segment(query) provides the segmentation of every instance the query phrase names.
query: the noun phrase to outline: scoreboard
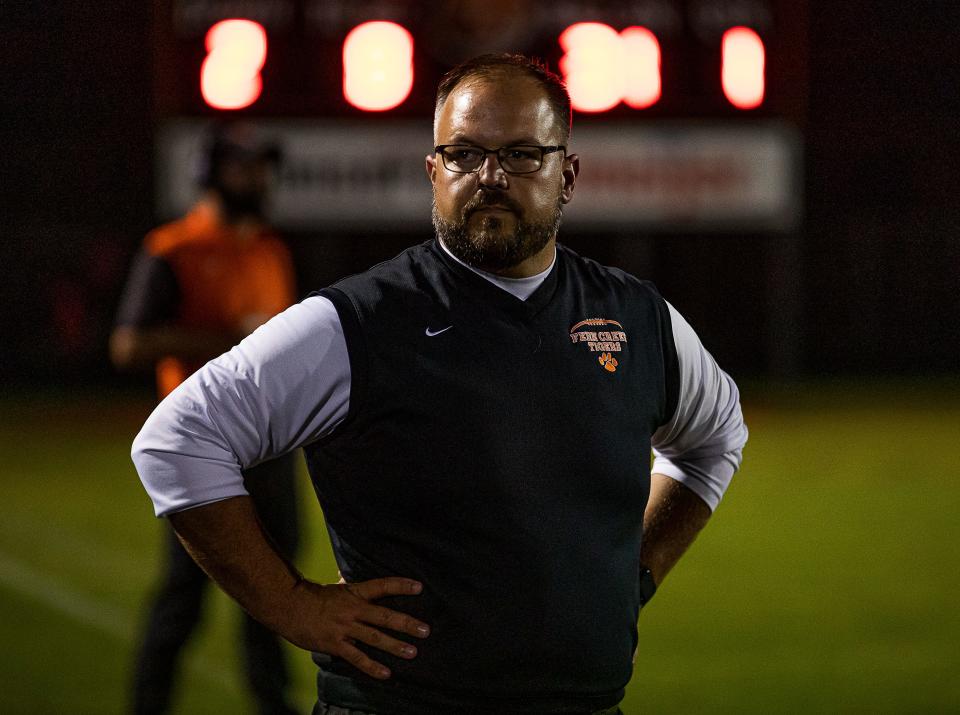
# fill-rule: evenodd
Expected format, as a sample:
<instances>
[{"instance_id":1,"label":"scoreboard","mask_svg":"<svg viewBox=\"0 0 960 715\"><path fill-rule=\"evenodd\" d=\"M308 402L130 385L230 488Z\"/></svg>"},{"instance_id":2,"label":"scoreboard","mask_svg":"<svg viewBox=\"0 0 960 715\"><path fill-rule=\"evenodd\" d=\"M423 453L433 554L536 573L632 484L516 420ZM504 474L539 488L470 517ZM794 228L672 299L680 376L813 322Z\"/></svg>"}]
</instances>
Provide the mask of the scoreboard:
<instances>
[{"instance_id":1,"label":"scoreboard","mask_svg":"<svg viewBox=\"0 0 960 715\"><path fill-rule=\"evenodd\" d=\"M546 59L567 81L576 110L586 113L616 112L620 116L734 116L741 110L764 116L794 113L802 101L804 19L797 3L786 0L656 0L593 2L588 0L431 2L367 0L170 0L157 2L155 13L156 98L163 114L207 115L221 111L240 111L257 116L349 116L368 111L384 111L403 116L419 115L430 109L437 80L447 68L469 57L489 51L518 51Z\"/></svg>"},{"instance_id":2,"label":"scoreboard","mask_svg":"<svg viewBox=\"0 0 960 715\"><path fill-rule=\"evenodd\" d=\"M584 158L577 198L569 208L568 222L615 230L638 226L662 230L748 228L779 231L793 227L798 215L799 150L806 95L804 4L783 0L550 0L452 0L445 2L366 0L156 0L154 23L154 102L160 117L158 202L162 213L175 214L189 201L188 162L204 124L214 117L243 117L277 134L289 159L282 171L276 221L293 229L375 225L384 212L369 212L372 198L390 208L391 221L412 225L428 216L429 188L423 177L423 156L431 147L430 127L436 83L445 71L462 60L482 53L512 51L541 57L566 80L574 109L572 148ZM418 175L415 191L404 184ZM357 168L357 152L369 155Z\"/></svg>"}]
</instances>

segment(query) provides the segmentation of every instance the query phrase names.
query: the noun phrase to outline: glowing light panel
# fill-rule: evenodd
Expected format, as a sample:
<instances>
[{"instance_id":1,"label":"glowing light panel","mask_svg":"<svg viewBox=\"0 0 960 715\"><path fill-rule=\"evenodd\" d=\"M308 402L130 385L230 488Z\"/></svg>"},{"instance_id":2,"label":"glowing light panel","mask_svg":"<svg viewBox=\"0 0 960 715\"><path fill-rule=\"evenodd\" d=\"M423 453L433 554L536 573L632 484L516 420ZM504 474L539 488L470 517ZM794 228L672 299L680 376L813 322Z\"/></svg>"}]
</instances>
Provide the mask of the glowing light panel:
<instances>
[{"instance_id":1,"label":"glowing light panel","mask_svg":"<svg viewBox=\"0 0 960 715\"><path fill-rule=\"evenodd\" d=\"M737 108L746 110L756 108L762 104L765 91L765 49L762 41L755 31L746 27L734 27L724 33L722 41L722 85L725 96Z\"/></svg>"},{"instance_id":2,"label":"glowing light panel","mask_svg":"<svg viewBox=\"0 0 960 715\"><path fill-rule=\"evenodd\" d=\"M611 109L622 101L637 110L656 104L661 95L661 56L659 43L654 34L645 28L636 26L630 27L619 33L606 24L590 22L571 25L559 36L559 42L565 53L559 64L570 94L573 108L583 112L601 112Z\"/></svg>"},{"instance_id":3,"label":"glowing light panel","mask_svg":"<svg viewBox=\"0 0 960 715\"><path fill-rule=\"evenodd\" d=\"M565 53L558 64L564 76L574 109L586 112L600 112L610 109L618 104L622 97L621 83L617 77L620 44L619 35L610 26L599 23L578 23L569 27L560 35L559 42Z\"/></svg>"},{"instance_id":4,"label":"glowing light panel","mask_svg":"<svg viewBox=\"0 0 960 715\"><path fill-rule=\"evenodd\" d=\"M207 55L201 67L201 92L207 104L217 109L234 110L250 106L259 98L262 88L261 70L265 64L267 53L267 41L265 29L258 23L242 19L231 19L219 22L212 26L206 36Z\"/></svg>"},{"instance_id":5,"label":"glowing light panel","mask_svg":"<svg viewBox=\"0 0 960 715\"><path fill-rule=\"evenodd\" d=\"M400 105L409 95L414 81L413 56L414 42L410 33L403 27L395 23L383 21L374 21L364 23L354 28L345 39L343 47L343 91L345 99L353 106L366 111L385 111Z\"/></svg>"},{"instance_id":6,"label":"glowing light panel","mask_svg":"<svg viewBox=\"0 0 960 715\"><path fill-rule=\"evenodd\" d=\"M635 109L643 109L651 106L659 100L661 95L661 53L658 40L652 32L643 27L633 26L626 29L620 34L622 47L624 52L625 86L623 101L629 106Z\"/></svg>"}]
</instances>

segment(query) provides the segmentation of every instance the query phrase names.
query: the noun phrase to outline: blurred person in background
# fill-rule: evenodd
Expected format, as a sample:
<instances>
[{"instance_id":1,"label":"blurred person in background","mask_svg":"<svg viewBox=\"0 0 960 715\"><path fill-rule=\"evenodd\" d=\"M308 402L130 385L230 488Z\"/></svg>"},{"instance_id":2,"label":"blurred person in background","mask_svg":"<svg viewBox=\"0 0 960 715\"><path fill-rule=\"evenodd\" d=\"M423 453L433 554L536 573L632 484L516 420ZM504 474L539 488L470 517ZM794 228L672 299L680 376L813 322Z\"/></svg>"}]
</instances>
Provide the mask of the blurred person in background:
<instances>
[{"instance_id":1,"label":"blurred person in background","mask_svg":"<svg viewBox=\"0 0 960 715\"><path fill-rule=\"evenodd\" d=\"M281 158L277 147L263 143L251 126L243 124L220 124L210 132L199 179L203 194L184 217L150 232L130 271L110 343L111 360L118 369L155 368L160 400L205 363L228 349L295 300L294 274L289 250L265 223L264 212L271 176ZM137 714L168 712L182 650L199 622L208 579L182 546L171 528L166 529L166 559L160 584L150 606L146 629L136 657L132 709ZM295 489L296 461L291 453L244 470L244 484L256 504L257 515L279 551L292 559L299 539ZM242 649L247 680L261 714L292 713L285 693L290 676L278 636L244 613Z\"/></svg>"}]
</instances>

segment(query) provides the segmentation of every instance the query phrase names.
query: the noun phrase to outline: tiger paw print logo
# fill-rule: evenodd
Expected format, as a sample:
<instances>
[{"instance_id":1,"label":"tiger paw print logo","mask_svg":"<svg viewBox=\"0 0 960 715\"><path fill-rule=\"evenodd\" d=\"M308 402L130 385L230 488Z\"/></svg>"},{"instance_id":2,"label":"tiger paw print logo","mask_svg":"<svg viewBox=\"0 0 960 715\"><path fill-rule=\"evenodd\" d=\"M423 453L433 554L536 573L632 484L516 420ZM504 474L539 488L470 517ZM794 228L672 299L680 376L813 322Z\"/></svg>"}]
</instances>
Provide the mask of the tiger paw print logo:
<instances>
[{"instance_id":1,"label":"tiger paw print logo","mask_svg":"<svg viewBox=\"0 0 960 715\"><path fill-rule=\"evenodd\" d=\"M612 357L610 353L603 353L599 356L598 360L605 370L609 372L615 372L619 363L616 359Z\"/></svg>"}]
</instances>

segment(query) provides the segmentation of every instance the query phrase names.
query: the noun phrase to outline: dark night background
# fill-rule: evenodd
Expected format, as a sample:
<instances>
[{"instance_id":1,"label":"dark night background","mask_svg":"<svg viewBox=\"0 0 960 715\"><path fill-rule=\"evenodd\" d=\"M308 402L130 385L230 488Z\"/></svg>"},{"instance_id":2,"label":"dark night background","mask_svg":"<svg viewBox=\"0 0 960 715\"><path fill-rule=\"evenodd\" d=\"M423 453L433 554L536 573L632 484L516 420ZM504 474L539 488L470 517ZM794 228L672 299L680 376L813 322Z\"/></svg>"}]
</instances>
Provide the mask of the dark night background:
<instances>
[{"instance_id":1,"label":"dark night background","mask_svg":"<svg viewBox=\"0 0 960 715\"><path fill-rule=\"evenodd\" d=\"M664 82L701 77L718 97L698 116L697 92L678 91L648 110L612 110L617 121L702 120L728 122L782 119L802 137L802 220L792 232L742 232L589 234L561 228L560 239L582 253L650 279L691 322L711 352L739 384L750 436L744 466L708 527L640 616L639 646L623 713L960 713L960 684L953 665L960 632L955 544L959 541L960 277L960 0L442 0L148 0L140 2L0 0L0 636L0 713L127 713L134 656L169 534L153 513L130 459L130 444L156 402L152 374L120 375L108 363L107 342L123 283L145 233L165 218L156 209L155 146L170 116L207 117L196 82L209 16L202 16L196 33L176 43L168 37L172 6L220 10L224 4L353 12L406 5L414 22L459 5L519 25L517 6L569 20L571 8L676 9L686 23L696 10L772 8L775 21L759 32L767 45L767 102L758 110L739 114L719 96L716 66L699 60L714 47L686 25L664 37ZM178 713L254 713L239 670L235 603L211 593L209 619L185 657ZM304 82L295 62L269 62L263 76L291 103L359 122L385 121L347 109L339 93L338 28L311 29L297 18L269 40L309 68ZM374 263L426 238L425 234L303 232L290 235L302 294ZM339 578L318 505L302 473L303 550L297 565L307 577L328 584ZM395 115L427 122L440 49L425 25L410 25L417 42L415 94ZM290 644L296 702L304 713L317 701L316 666ZM592 406L585 403L583 419L605 429ZM557 47L552 25L543 38Z\"/></svg>"},{"instance_id":2,"label":"dark night background","mask_svg":"<svg viewBox=\"0 0 960 715\"><path fill-rule=\"evenodd\" d=\"M797 4L806 10L805 75L796 89L797 123L804 137L804 217L797 235L655 235L628 237L560 235L581 252L652 279L698 330L705 343L730 373L747 378L839 376L934 376L960 373L960 293L957 289L960 260L958 183L960 82L956 52L960 23L960 4L951 2L813 2ZM3 329L0 345L0 383L27 389L50 383L66 386L117 384L106 357L106 340L127 267L145 232L155 225L152 155L157 116L151 48L153 9L149 3L0 3L2 202L0 206L0 307ZM421 236L291 236L303 290L312 289L397 252Z\"/></svg>"}]
</instances>

